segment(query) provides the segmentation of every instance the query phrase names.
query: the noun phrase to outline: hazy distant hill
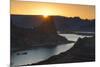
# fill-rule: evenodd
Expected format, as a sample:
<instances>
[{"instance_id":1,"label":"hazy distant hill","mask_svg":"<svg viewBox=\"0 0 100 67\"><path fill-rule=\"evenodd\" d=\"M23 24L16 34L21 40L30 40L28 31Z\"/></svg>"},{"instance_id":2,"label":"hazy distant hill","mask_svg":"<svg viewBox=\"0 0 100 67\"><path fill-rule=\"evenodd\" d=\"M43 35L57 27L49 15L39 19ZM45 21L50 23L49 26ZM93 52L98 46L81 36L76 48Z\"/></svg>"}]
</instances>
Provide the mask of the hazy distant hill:
<instances>
[{"instance_id":1,"label":"hazy distant hill","mask_svg":"<svg viewBox=\"0 0 100 67\"><path fill-rule=\"evenodd\" d=\"M54 22L56 27L58 31L62 33L66 33L68 31L77 31L90 32L94 32L95 30L95 19L87 20L89 19L82 19L78 17L70 17L56 16L50 16L53 18L53 22ZM35 29L33 28L42 24L40 23L42 23L44 19L43 16L39 15L11 15L11 19L12 17L11 21L18 26L28 28L32 28Z\"/></svg>"},{"instance_id":2,"label":"hazy distant hill","mask_svg":"<svg viewBox=\"0 0 100 67\"><path fill-rule=\"evenodd\" d=\"M55 18L55 22L57 29L61 31L62 32L66 32L67 30L70 31L81 31L90 32L94 32L95 30L95 19L91 20L86 19L82 19L78 17L68 17L56 16Z\"/></svg>"}]
</instances>

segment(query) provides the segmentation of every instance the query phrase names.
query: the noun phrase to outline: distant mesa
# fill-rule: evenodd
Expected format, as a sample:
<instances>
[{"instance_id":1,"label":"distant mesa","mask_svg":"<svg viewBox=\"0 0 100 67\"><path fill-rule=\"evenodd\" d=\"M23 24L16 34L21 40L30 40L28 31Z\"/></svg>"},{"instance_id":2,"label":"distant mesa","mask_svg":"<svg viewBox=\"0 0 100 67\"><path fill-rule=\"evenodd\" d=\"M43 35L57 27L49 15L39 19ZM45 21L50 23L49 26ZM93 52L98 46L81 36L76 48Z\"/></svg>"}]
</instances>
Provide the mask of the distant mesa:
<instances>
[{"instance_id":1,"label":"distant mesa","mask_svg":"<svg viewBox=\"0 0 100 67\"><path fill-rule=\"evenodd\" d=\"M54 18L53 19L53 23L55 24L56 30L62 33L67 33L69 30L69 32L72 31L78 31L91 32L95 32L95 19L82 19L79 17L71 17L57 16L58 15L52 16L53 15L46 17L45 19L44 16L42 15L11 15L11 23L12 21L15 25L25 28L33 28L33 29L38 26L42 24L44 21L45 20L45 22L47 18L48 20L48 17Z\"/></svg>"}]
</instances>

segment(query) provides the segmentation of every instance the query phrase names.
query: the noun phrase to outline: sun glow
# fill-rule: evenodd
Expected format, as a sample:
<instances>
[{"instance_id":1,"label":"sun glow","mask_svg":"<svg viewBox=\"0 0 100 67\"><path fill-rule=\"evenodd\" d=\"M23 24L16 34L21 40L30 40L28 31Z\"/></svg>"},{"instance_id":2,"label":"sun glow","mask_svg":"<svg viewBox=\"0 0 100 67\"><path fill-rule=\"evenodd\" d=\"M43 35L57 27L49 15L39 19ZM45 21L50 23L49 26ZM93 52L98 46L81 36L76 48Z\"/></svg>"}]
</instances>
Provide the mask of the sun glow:
<instances>
[{"instance_id":1,"label":"sun glow","mask_svg":"<svg viewBox=\"0 0 100 67\"><path fill-rule=\"evenodd\" d=\"M92 6L87 5L83 5L69 4L61 4L49 3L35 2L25 2L19 1L11 0L11 14L16 14L21 15L19 14L24 15L43 15L43 17L48 17L48 15L52 15L50 16L55 15L56 15L68 17L76 17L77 16L83 19L87 19L85 18L90 19L94 19L95 17L95 6L93 5L94 6L90 5Z\"/></svg>"},{"instance_id":2,"label":"sun glow","mask_svg":"<svg viewBox=\"0 0 100 67\"><path fill-rule=\"evenodd\" d=\"M46 18L49 16L46 14L44 14L43 17Z\"/></svg>"}]
</instances>

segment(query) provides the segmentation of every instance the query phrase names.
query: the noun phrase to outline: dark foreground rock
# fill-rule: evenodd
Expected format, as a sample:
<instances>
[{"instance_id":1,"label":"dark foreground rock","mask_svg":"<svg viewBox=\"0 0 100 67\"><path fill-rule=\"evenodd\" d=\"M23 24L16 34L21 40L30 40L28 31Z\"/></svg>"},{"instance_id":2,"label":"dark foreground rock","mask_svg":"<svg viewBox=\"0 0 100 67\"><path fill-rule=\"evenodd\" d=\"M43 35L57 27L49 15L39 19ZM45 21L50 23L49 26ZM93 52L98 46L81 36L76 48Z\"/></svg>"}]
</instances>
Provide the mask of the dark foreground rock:
<instances>
[{"instance_id":1,"label":"dark foreground rock","mask_svg":"<svg viewBox=\"0 0 100 67\"><path fill-rule=\"evenodd\" d=\"M53 56L48 59L44 61L42 61L38 63L34 64L35 63L31 64L23 65L25 66L38 65L47 64L52 64L63 63L67 63L80 62L84 62L95 61L95 37L88 37L90 38L84 37L86 38L81 39L83 38L79 38L78 40L73 47L69 50L58 55Z\"/></svg>"}]
</instances>

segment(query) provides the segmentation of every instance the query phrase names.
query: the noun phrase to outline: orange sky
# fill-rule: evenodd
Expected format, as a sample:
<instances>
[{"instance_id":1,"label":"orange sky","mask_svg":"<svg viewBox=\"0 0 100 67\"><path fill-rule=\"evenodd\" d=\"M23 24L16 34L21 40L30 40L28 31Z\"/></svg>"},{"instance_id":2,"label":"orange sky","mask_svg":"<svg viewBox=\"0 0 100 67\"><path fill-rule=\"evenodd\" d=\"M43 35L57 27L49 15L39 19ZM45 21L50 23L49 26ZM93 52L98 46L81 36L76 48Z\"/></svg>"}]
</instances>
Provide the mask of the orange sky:
<instances>
[{"instance_id":1,"label":"orange sky","mask_svg":"<svg viewBox=\"0 0 100 67\"><path fill-rule=\"evenodd\" d=\"M94 19L95 17L95 6L91 5L80 5L66 4L62 4L48 3L33 2L24 2L11 0L11 14L15 14L30 15L57 15L69 17L73 17L78 16L82 18L83 19Z\"/></svg>"}]
</instances>

